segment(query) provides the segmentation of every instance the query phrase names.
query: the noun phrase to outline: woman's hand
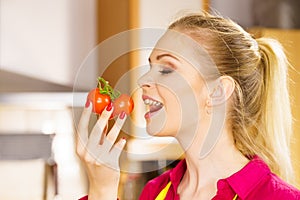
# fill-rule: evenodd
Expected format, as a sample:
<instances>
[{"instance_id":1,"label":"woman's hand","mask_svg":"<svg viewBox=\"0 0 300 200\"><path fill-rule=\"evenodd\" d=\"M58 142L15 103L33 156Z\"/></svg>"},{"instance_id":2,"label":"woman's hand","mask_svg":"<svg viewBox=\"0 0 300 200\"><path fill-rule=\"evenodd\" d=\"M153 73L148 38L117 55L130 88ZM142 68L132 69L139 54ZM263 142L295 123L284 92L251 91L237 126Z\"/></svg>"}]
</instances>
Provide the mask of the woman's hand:
<instances>
[{"instance_id":1,"label":"woman's hand","mask_svg":"<svg viewBox=\"0 0 300 200\"><path fill-rule=\"evenodd\" d=\"M107 106L97 121L90 134L88 132L88 126L92 109L92 105L88 105L83 111L79 122L77 134L77 146L76 150L78 155L85 165L90 185L89 186L89 200L95 200L93 199L102 200L102 199L109 200L116 200L117 198L118 186L120 177L119 158L122 151L125 145L126 141L125 139L120 139L116 144L115 142L122 127L126 119L126 113L121 113L114 125L107 135L107 123L113 111L112 105ZM92 104L88 102L87 104Z\"/></svg>"}]
</instances>

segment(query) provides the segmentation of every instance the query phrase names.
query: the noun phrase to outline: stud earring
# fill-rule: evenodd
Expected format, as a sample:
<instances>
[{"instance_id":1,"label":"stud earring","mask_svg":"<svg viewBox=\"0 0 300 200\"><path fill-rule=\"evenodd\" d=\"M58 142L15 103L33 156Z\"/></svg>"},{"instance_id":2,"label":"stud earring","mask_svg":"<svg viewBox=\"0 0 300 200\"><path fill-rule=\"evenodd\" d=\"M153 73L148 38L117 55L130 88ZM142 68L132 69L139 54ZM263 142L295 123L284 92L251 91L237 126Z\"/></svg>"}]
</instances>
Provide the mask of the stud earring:
<instances>
[{"instance_id":1,"label":"stud earring","mask_svg":"<svg viewBox=\"0 0 300 200\"><path fill-rule=\"evenodd\" d=\"M212 112L211 100L207 100L205 108L205 109L206 112L209 116Z\"/></svg>"},{"instance_id":2,"label":"stud earring","mask_svg":"<svg viewBox=\"0 0 300 200\"><path fill-rule=\"evenodd\" d=\"M205 108L207 114L210 115L211 115L212 111L212 108L207 106Z\"/></svg>"}]
</instances>

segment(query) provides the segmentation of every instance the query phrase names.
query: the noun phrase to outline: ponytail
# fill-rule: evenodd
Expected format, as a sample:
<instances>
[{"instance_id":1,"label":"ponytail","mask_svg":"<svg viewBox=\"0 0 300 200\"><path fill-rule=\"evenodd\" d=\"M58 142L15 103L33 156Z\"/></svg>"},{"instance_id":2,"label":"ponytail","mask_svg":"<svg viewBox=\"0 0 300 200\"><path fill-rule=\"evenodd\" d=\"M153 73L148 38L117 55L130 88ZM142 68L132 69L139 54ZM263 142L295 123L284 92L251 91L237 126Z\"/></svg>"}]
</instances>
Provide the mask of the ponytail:
<instances>
[{"instance_id":1,"label":"ponytail","mask_svg":"<svg viewBox=\"0 0 300 200\"><path fill-rule=\"evenodd\" d=\"M290 155L290 138L292 131L292 119L291 112L288 89L288 82L287 78L288 62L282 47L280 43L273 39L265 38L257 39L258 47L261 56L259 67L263 69L264 89L264 100L262 108L261 119L259 127L261 127L265 133L266 150L272 155L271 158L264 158L270 161L269 165L273 172L279 175L279 176L287 181L292 181L293 173Z\"/></svg>"}]
</instances>

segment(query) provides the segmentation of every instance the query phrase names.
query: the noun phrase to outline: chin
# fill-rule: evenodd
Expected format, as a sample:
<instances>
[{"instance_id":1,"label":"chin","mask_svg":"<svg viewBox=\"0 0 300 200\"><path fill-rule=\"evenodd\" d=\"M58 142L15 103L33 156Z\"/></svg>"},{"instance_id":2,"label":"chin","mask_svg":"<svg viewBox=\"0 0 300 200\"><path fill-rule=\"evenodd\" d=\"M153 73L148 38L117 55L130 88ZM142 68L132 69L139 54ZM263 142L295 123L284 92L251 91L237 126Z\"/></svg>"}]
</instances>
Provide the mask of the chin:
<instances>
[{"instance_id":1,"label":"chin","mask_svg":"<svg viewBox=\"0 0 300 200\"><path fill-rule=\"evenodd\" d=\"M146 129L147 133L151 136L159 136L157 137L169 136L173 137L177 135L176 134L178 130L176 124L178 124L178 121L174 120L174 117L167 115L167 113L164 107L160 110L160 111L154 114L147 118L146 119Z\"/></svg>"},{"instance_id":2,"label":"chin","mask_svg":"<svg viewBox=\"0 0 300 200\"><path fill-rule=\"evenodd\" d=\"M148 124L146 129L147 133L151 136L162 137L175 137L176 135L176 131L164 130L157 130L157 127L152 127L149 125Z\"/></svg>"},{"instance_id":3,"label":"chin","mask_svg":"<svg viewBox=\"0 0 300 200\"><path fill-rule=\"evenodd\" d=\"M157 130L157 126L155 126L147 125L146 129L147 133L151 136L161 136L162 133L161 130Z\"/></svg>"}]
</instances>

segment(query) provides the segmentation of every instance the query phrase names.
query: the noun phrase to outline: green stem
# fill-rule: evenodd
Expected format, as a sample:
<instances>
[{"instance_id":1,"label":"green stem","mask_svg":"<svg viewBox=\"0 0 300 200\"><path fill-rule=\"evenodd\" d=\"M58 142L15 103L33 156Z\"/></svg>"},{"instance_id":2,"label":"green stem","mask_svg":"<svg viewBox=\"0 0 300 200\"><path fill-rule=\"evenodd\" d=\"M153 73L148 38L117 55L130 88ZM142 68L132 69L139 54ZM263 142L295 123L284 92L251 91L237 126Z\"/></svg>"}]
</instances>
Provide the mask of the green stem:
<instances>
[{"instance_id":1,"label":"green stem","mask_svg":"<svg viewBox=\"0 0 300 200\"><path fill-rule=\"evenodd\" d=\"M120 92L116 90L115 90L110 86L108 81L107 81L103 78L102 77L98 77L98 87L101 94L105 94L110 96L111 100L113 101L120 96Z\"/></svg>"}]
</instances>

